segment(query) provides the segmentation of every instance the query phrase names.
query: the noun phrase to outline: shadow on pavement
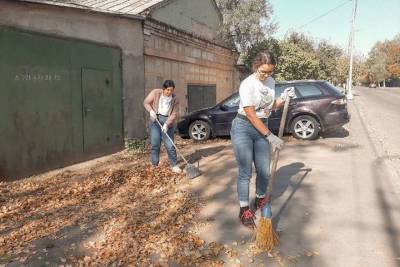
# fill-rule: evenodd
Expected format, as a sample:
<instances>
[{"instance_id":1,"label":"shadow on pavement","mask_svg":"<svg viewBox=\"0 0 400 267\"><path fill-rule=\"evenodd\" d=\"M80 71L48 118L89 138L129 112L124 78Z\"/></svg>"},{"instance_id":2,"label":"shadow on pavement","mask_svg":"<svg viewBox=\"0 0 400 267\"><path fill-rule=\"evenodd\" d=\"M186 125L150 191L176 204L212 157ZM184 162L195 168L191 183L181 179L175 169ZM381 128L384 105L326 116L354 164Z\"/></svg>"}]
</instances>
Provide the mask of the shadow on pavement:
<instances>
[{"instance_id":1,"label":"shadow on pavement","mask_svg":"<svg viewBox=\"0 0 400 267\"><path fill-rule=\"evenodd\" d=\"M400 245L399 234L398 229L396 229L395 217L396 211L396 207L391 204L391 199L390 192L388 192L387 188L392 188L393 186L389 181L389 180L384 174L384 167L385 169L384 160L392 158L388 156L386 157L378 157L373 165L371 166L371 170L374 175L375 190L377 202L380 208L381 216L382 216L387 239L390 244L391 252L393 259L400 259ZM400 266L400 262L397 262L397 266Z\"/></svg>"},{"instance_id":2,"label":"shadow on pavement","mask_svg":"<svg viewBox=\"0 0 400 267\"><path fill-rule=\"evenodd\" d=\"M334 129L323 133L321 133L321 137L324 138L344 138L349 136L349 131L343 127L339 127L341 128Z\"/></svg>"},{"instance_id":3,"label":"shadow on pavement","mask_svg":"<svg viewBox=\"0 0 400 267\"><path fill-rule=\"evenodd\" d=\"M221 151L227 147L227 145L218 145L220 146L206 148L195 150L195 152L187 156L186 159L191 163L197 162L203 158L208 157L217 153Z\"/></svg>"},{"instance_id":4,"label":"shadow on pavement","mask_svg":"<svg viewBox=\"0 0 400 267\"><path fill-rule=\"evenodd\" d=\"M278 225L280 219L282 214L290 202L297 190L300 188L303 181L312 170L311 168L301 169L305 165L302 163L294 163L280 168L277 174L277 177L285 177L282 179L278 179L274 189L273 199L279 198L287 190L290 185L291 191L289 195L282 205L279 210L273 218L273 222L275 226ZM300 172L304 172L300 179L295 183L292 182L290 178Z\"/></svg>"}]
</instances>

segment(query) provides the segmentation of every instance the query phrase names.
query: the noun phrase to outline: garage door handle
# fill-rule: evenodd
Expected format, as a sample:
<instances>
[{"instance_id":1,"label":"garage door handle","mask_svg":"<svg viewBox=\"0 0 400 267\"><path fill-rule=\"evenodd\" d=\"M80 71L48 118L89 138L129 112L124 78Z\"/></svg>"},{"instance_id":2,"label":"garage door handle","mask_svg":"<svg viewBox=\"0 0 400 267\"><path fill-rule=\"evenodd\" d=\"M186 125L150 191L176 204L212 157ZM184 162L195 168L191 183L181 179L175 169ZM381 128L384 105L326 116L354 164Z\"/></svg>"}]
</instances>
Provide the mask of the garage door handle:
<instances>
[{"instance_id":1,"label":"garage door handle","mask_svg":"<svg viewBox=\"0 0 400 267\"><path fill-rule=\"evenodd\" d=\"M90 112L93 111L89 108L85 107L84 110L85 115Z\"/></svg>"}]
</instances>

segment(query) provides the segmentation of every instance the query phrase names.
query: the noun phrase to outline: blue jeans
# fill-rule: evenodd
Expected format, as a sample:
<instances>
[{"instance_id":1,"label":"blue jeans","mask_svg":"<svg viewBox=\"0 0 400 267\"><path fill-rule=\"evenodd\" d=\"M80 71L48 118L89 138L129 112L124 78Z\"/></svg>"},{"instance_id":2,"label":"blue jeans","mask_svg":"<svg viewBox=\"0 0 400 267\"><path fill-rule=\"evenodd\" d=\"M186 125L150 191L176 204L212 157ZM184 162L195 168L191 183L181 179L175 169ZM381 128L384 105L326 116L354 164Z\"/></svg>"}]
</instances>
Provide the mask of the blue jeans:
<instances>
[{"instance_id":1,"label":"blue jeans","mask_svg":"<svg viewBox=\"0 0 400 267\"><path fill-rule=\"evenodd\" d=\"M166 135L162 132L161 128L155 120L154 122L150 122L149 126L150 130L151 150L151 162L153 166L157 166L159 163L159 158L161 143L162 140L165 146L168 156L171 167L177 165L177 156L176 151L173 145ZM167 132L168 136L174 141L174 127L170 127ZM158 119L162 126L169 117L158 115Z\"/></svg>"},{"instance_id":2,"label":"blue jeans","mask_svg":"<svg viewBox=\"0 0 400 267\"><path fill-rule=\"evenodd\" d=\"M270 166L271 154L270 145L266 138L256 130L250 122L239 118L235 118L232 123L231 134L231 138L237 163L239 168L239 172L237 180L237 190L239 202L241 207L249 205L249 186L252 173L252 165L254 161L256 172L256 196L265 196L270 174ZM267 127L267 122L264 123Z\"/></svg>"}]
</instances>

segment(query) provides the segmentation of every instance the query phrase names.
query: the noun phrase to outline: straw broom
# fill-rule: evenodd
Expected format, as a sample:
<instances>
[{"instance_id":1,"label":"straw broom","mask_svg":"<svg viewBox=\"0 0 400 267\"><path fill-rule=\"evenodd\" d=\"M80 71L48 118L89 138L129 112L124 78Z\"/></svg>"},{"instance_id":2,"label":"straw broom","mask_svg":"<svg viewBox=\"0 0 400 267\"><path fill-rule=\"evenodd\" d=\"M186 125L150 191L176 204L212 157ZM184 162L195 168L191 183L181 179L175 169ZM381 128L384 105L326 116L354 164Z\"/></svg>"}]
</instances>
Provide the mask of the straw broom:
<instances>
[{"instance_id":1,"label":"straw broom","mask_svg":"<svg viewBox=\"0 0 400 267\"><path fill-rule=\"evenodd\" d=\"M261 217L258 224L256 234L256 245L258 248L269 252L273 250L275 246L279 244L279 238L276 232L274 231L272 223L272 214L271 207L273 186L276 178L276 172L277 164L279 156L279 150L274 150L272 159L271 176L268 185L266 197L266 203L261 210ZM283 112L280 123L279 133L278 134L279 138L282 138L285 126L289 103L290 101L290 97L288 97L287 101L285 101Z\"/></svg>"}]
</instances>

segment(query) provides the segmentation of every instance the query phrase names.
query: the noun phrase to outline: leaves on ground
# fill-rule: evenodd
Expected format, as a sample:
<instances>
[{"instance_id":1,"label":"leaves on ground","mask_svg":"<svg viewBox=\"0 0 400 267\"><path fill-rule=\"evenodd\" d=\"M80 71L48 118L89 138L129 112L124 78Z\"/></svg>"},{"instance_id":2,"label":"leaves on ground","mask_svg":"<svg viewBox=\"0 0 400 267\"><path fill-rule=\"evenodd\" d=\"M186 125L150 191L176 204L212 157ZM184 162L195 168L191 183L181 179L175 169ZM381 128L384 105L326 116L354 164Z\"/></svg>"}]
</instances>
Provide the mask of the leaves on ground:
<instances>
[{"instance_id":1,"label":"leaves on ground","mask_svg":"<svg viewBox=\"0 0 400 267\"><path fill-rule=\"evenodd\" d=\"M137 264L145 266L163 266L172 264L189 265L220 266L222 262L217 257L225 249L217 243L207 243L189 230L195 226L195 218L200 206L199 200L188 192L179 189L179 185L185 181L185 175L175 175L166 164L153 169L148 164L142 163L144 155L130 155L126 153L114 159L99 165L86 172L74 171L65 171L55 176L44 179L26 179L21 181L0 183L0 264L16 261L27 263L34 258L44 261L49 260L43 258L50 250L59 249L65 254L57 260L57 264L90 265L126 265ZM71 234L78 229L78 234Z\"/></svg>"}]
</instances>

